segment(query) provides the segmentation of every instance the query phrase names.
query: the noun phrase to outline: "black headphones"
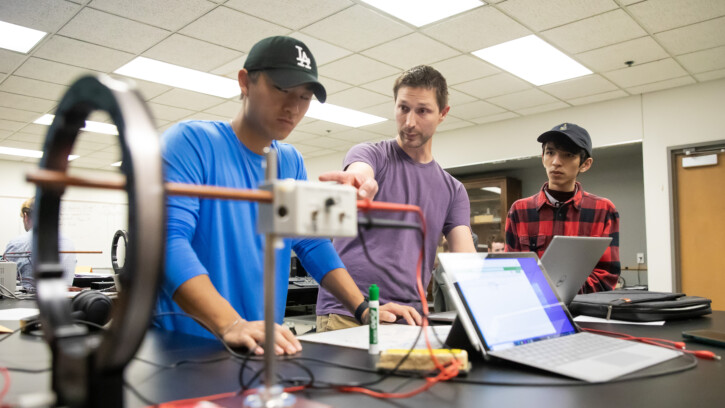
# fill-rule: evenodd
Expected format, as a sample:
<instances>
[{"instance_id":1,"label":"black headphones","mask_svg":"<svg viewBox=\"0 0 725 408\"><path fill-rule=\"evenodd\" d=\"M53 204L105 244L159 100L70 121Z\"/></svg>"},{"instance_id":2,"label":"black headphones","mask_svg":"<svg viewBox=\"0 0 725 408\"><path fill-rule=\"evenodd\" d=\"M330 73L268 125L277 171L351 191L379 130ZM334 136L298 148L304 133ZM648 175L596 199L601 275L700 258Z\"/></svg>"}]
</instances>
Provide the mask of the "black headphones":
<instances>
[{"instance_id":1,"label":"black headphones","mask_svg":"<svg viewBox=\"0 0 725 408\"><path fill-rule=\"evenodd\" d=\"M119 268L117 256L117 251L119 238L123 237L124 249L128 247L128 236L127 231L123 230L117 230L113 238L111 250L111 256L112 266L115 273L119 275L123 274L125 270L127 258L127 253L125 250L124 253L123 266Z\"/></svg>"},{"instance_id":2,"label":"black headphones","mask_svg":"<svg viewBox=\"0 0 725 408\"><path fill-rule=\"evenodd\" d=\"M93 290L86 290L81 292L73 298L71 305L72 310L71 315L74 319L93 323L102 326L109 322L111 315L112 301L108 296L101 292Z\"/></svg>"}]
</instances>

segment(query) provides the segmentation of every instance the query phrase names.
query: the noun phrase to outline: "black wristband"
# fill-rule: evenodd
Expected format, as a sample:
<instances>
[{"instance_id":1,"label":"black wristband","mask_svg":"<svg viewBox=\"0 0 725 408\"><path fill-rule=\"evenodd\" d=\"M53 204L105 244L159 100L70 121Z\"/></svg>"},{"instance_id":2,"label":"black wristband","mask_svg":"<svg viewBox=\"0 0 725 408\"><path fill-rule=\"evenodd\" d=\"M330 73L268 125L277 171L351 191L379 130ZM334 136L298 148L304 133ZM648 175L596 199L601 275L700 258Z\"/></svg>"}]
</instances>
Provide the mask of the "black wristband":
<instances>
[{"instance_id":1,"label":"black wristband","mask_svg":"<svg viewBox=\"0 0 725 408\"><path fill-rule=\"evenodd\" d=\"M369 301L365 300L359 304L356 309L354 313L354 316L358 323L363 324L362 317L362 316L364 312L369 306Z\"/></svg>"}]
</instances>

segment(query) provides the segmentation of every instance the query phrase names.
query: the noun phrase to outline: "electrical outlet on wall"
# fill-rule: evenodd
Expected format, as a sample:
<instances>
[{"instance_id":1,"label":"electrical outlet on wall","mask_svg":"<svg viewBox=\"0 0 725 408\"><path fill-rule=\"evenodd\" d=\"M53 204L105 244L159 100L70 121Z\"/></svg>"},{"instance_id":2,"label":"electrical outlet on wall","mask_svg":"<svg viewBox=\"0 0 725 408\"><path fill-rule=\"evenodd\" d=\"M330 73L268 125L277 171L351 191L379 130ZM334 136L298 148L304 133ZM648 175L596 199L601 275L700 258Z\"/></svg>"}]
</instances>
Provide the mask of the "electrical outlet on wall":
<instances>
[{"instance_id":1,"label":"electrical outlet on wall","mask_svg":"<svg viewBox=\"0 0 725 408\"><path fill-rule=\"evenodd\" d=\"M636 260L637 264L644 264L644 253L637 253L636 256Z\"/></svg>"}]
</instances>

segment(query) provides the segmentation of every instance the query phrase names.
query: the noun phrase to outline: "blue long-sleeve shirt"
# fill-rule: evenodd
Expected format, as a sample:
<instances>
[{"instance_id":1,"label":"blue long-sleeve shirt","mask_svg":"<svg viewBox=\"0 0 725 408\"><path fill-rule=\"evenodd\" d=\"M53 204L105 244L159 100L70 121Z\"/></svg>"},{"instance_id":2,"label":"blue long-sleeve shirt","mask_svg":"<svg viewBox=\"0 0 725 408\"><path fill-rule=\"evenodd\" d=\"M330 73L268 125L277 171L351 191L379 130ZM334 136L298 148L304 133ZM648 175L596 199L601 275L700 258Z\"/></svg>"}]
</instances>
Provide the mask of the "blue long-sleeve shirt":
<instances>
[{"instance_id":1,"label":"blue long-sleeve shirt","mask_svg":"<svg viewBox=\"0 0 725 408\"><path fill-rule=\"evenodd\" d=\"M182 310L172 299L176 290L189 279L206 273L216 289L244 319L251 321L264 319L263 273L264 269L264 236L257 232L258 204L246 201L213 199L203 199L195 197L169 196L167 200L167 235L164 279L157 303L156 313ZM256 189L264 180L263 157L249 150L236 136L228 122L190 121L175 125L163 134L162 143L165 177L165 181L248 189ZM284 315L290 267L290 252L293 248L308 272L319 282L330 270L344 267L328 239L284 239L284 246L276 251L276 273L275 310L276 322L281 323ZM274 141L271 146L278 151L278 177L306 180L306 171L300 153L290 145ZM163 328L206 337L213 335L186 316L165 316L155 318L154 324Z\"/></svg>"}]
</instances>

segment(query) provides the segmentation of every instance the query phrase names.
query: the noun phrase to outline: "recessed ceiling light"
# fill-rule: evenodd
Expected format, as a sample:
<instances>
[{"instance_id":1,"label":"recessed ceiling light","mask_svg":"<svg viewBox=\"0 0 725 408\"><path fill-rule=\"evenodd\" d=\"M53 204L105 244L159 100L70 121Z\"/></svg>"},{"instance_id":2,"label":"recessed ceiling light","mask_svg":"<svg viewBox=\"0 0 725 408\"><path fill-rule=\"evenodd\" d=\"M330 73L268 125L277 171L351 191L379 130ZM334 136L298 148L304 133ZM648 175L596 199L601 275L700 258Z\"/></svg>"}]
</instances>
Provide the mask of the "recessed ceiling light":
<instances>
[{"instance_id":1,"label":"recessed ceiling light","mask_svg":"<svg viewBox=\"0 0 725 408\"><path fill-rule=\"evenodd\" d=\"M143 57L138 57L116 70L114 73L184 89L225 98L237 97L240 93L238 81L223 77Z\"/></svg>"},{"instance_id":2,"label":"recessed ceiling light","mask_svg":"<svg viewBox=\"0 0 725 408\"><path fill-rule=\"evenodd\" d=\"M5 147L0 147L0 154L24 157L35 158L41 158L43 155L43 151L26 149L15 148ZM68 155L68 162L76 159L81 156L75 155Z\"/></svg>"},{"instance_id":3,"label":"recessed ceiling light","mask_svg":"<svg viewBox=\"0 0 725 408\"><path fill-rule=\"evenodd\" d=\"M486 48L472 53L474 55L537 86L543 85L591 74L591 71L541 39L533 34L521 38Z\"/></svg>"},{"instance_id":4,"label":"recessed ceiling light","mask_svg":"<svg viewBox=\"0 0 725 408\"><path fill-rule=\"evenodd\" d=\"M396 0L392 1L388 0L361 0L364 2L391 15L418 27L479 7L486 4L479 0Z\"/></svg>"},{"instance_id":5,"label":"recessed ceiling light","mask_svg":"<svg viewBox=\"0 0 725 408\"><path fill-rule=\"evenodd\" d=\"M313 99L305 116L312 118L343 125L351 127L359 127L381 122L388 119L377 116L327 103L322 104Z\"/></svg>"},{"instance_id":6,"label":"recessed ceiling light","mask_svg":"<svg viewBox=\"0 0 725 408\"><path fill-rule=\"evenodd\" d=\"M32 49L47 33L29 28L1 21L0 22L0 47L14 51L26 53Z\"/></svg>"},{"instance_id":7,"label":"recessed ceiling light","mask_svg":"<svg viewBox=\"0 0 725 408\"><path fill-rule=\"evenodd\" d=\"M118 135L118 131L115 125L100 122L90 121L85 121L85 127L81 128L81 130L90 132L113 135ZM51 125L53 121L55 116L51 114L46 114L32 122L36 124L47 125Z\"/></svg>"}]
</instances>

